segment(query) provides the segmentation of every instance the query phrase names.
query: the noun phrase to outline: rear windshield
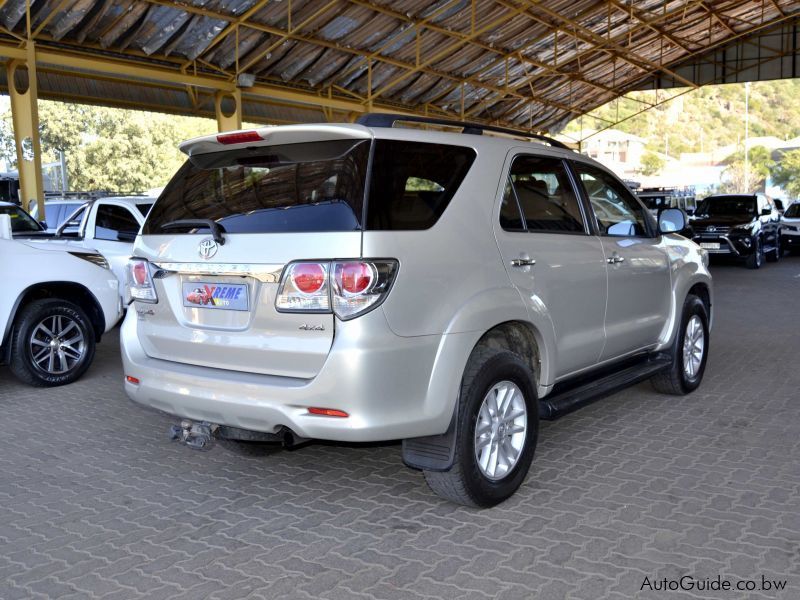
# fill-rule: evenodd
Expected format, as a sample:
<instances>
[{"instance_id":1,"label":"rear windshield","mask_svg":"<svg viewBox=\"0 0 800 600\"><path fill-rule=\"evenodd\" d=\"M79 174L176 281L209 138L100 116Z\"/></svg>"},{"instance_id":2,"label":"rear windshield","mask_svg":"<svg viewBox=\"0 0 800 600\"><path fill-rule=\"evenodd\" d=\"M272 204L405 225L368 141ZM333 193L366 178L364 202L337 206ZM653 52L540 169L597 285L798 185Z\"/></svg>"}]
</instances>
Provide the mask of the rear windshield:
<instances>
[{"instance_id":1,"label":"rear windshield","mask_svg":"<svg viewBox=\"0 0 800 600\"><path fill-rule=\"evenodd\" d=\"M711 196L702 201L696 212L698 215L718 216L733 215L754 215L756 212L756 200L754 196Z\"/></svg>"},{"instance_id":2,"label":"rear windshield","mask_svg":"<svg viewBox=\"0 0 800 600\"><path fill-rule=\"evenodd\" d=\"M196 223L177 229L165 226L180 220L210 219L219 223L227 233L274 233L352 231L363 229L365 186L369 156L369 140L335 140L223 151L191 157L177 173L152 208L142 229L143 234L186 233L206 231ZM470 148L402 141L376 140L365 229L396 230L428 229L437 221L449 203L474 160L475 152Z\"/></svg>"}]
</instances>

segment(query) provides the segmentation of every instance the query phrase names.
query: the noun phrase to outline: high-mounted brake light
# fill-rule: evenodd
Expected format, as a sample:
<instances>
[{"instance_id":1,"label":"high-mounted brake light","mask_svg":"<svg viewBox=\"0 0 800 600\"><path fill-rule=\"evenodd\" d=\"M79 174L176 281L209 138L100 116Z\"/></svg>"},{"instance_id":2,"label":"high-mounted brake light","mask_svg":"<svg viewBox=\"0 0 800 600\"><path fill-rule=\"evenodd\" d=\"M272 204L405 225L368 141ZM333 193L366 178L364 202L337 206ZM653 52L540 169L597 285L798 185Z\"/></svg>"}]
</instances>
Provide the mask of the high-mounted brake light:
<instances>
[{"instance_id":1,"label":"high-mounted brake light","mask_svg":"<svg viewBox=\"0 0 800 600\"><path fill-rule=\"evenodd\" d=\"M251 131L246 131L220 134L216 136L217 142L224 144L235 144L251 142L260 142L264 139L257 131L253 130Z\"/></svg>"}]
</instances>

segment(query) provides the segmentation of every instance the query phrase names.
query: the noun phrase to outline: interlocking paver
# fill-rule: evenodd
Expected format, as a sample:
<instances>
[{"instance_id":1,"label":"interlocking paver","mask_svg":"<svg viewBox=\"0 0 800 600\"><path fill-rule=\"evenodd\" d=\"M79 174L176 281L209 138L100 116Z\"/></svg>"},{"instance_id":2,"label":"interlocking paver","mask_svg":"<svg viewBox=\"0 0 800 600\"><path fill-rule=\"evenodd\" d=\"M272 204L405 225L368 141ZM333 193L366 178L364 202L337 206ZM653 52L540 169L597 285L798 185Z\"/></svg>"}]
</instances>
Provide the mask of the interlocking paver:
<instances>
[{"instance_id":1,"label":"interlocking paver","mask_svg":"<svg viewBox=\"0 0 800 600\"><path fill-rule=\"evenodd\" d=\"M544 423L532 472L516 497L490 511L474 511L443 502L428 491L420 474L403 468L398 444L345 445L319 444L258 457L243 457L219 448L201 454L168 442L164 434L170 418L132 405L123 395L116 333L110 334L99 347L96 362L82 382L52 391L19 386L6 369L0 370L0 403L4 419L0 448L0 599L86 598L339 599L400 598L624 600L632 598L799 598L800 584L800 372L795 367L800 350L800 327L796 315L800 286L800 258L792 257L753 273L732 265L714 265L717 299L711 358L703 386L689 398L658 396L644 383L553 423ZM685 576L790 580L785 592L640 592L642 580Z\"/></svg>"}]
</instances>

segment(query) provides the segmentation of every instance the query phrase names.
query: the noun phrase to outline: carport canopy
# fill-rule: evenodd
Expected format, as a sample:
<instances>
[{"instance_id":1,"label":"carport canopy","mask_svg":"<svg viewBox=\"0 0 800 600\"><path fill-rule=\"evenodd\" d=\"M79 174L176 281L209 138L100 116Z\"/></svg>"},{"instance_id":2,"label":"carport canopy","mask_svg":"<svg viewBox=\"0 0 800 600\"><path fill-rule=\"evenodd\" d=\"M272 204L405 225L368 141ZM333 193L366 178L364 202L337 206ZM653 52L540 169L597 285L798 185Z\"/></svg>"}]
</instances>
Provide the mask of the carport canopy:
<instances>
[{"instance_id":1,"label":"carport canopy","mask_svg":"<svg viewBox=\"0 0 800 600\"><path fill-rule=\"evenodd\" d=\"M24 202L42 199L36 99L41 98L214 117L221 130L240 128L242 121L265 123L349 121L366 112L422 114L548 133L560 130L568 121L631 91L795 77L800 69L800 2L794 0L189 0L0 0L0 55L7 65L0 82L10 93Z\"/></svg>"}]
</instances>

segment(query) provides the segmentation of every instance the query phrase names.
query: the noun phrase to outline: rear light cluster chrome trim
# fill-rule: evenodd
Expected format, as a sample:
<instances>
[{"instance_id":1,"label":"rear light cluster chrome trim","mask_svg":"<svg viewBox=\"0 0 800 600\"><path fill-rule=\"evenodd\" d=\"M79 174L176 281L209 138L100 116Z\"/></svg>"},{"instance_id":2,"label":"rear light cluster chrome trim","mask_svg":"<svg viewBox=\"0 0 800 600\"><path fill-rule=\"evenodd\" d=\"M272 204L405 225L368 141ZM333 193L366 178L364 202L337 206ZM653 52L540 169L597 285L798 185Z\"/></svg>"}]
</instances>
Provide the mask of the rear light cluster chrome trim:
<instances>
[{"instance_id":1,"label":"rear light cluster chrome trim","mask_svg":"<svg viewBox=\"0 0 800 600\"><path fill-rule=\"evenodd\" d=\"M240 276L251 277L263 283L278 283L285 265L277 264L239 263L199 263L153 262L153 266L159 270L153 277L163 278L172 274L222 276Z\"/></svg>"}]
</instances>

